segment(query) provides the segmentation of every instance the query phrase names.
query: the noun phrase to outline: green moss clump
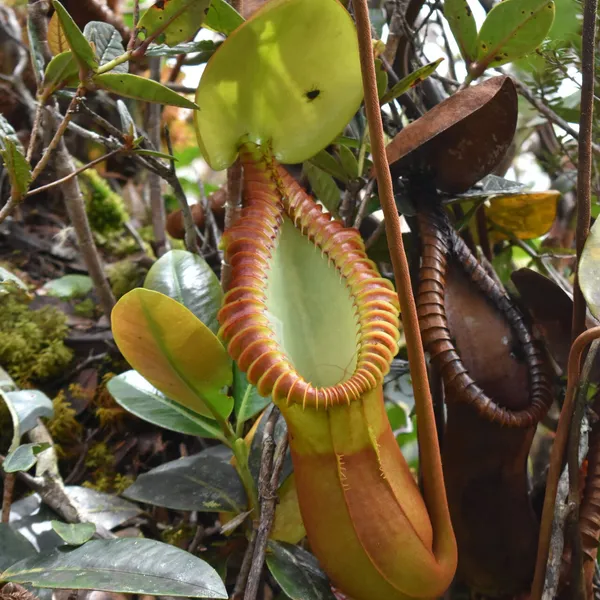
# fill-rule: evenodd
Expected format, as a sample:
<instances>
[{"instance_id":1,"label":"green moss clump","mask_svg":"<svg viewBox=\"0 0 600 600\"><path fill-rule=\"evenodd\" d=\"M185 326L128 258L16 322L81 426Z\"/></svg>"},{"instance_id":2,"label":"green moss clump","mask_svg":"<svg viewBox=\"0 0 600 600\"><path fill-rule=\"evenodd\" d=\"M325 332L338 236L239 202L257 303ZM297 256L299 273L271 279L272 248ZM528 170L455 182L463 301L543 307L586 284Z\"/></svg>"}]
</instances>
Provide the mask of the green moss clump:
<instances>
[{"instance_id":1,"label":"green moss clump","mask_svg":"<svg viewBox=\"0 0 600 600\"><path fill-rule=\"evenodd\" d=\"M108 184L96 170L88 169L77 176L82 186L86 203L86 209L91 228L95 232L103 236L111 234L120 233L124 225L129 218L122 198L110 188Z\"/></svg>"},{"instance_id":2,"label":"green moss clump","mask_svg":"<svg viewBox=\"0 0 600 600\"><path fill-rule=\"evenodd\" d=\"M48 379L60 373L72 361L72 351L64 345L64 341L68 331L65 315L55 307L49 306L36 310L30 310L29 305L31 299L27 292L7 282L3 288L6 292L0 295L0 363L20 387L30 387L32 383Z\"/></svg>"},{"instance_id":3,"label":"green moss clump","mask_svg":"<svg viewBox=\"0 0 600 600\"><path fill-rule=\"evenodd\" d=\"M76 418L76 412L67 398L64 390L61 390L53 400L53 407L54 413L51 419L47 422L47 427L54 441L56 442L55 447L59 456L64 457L69 455L73 448L78 446L83 432L83 428ZM83 393L79 385L71 385L68 390L74 395Z\"/></svg>"},{"instance_id":4,"label":"green moss clump","mask_svg":"<svg viewBox=\"0 0 600 600\"><path fill-rule=\"evenodd\" d=\"M74 312L81 317L92 318L96 315L97 306L91 298L86 298L86 299L74 305Z\"/></svg>"},{"instance_id":5,"label":"green moss clump","mask_svg":"<svg viewBox=\"0 0 600 600\"><path fill-rule=\"evenodd\" d=\"M114 295L118 299L134 288L142 286L146 274L148 269L131 260L122 260L107 267L107 275Z\"/></svg>"}]
</instances>

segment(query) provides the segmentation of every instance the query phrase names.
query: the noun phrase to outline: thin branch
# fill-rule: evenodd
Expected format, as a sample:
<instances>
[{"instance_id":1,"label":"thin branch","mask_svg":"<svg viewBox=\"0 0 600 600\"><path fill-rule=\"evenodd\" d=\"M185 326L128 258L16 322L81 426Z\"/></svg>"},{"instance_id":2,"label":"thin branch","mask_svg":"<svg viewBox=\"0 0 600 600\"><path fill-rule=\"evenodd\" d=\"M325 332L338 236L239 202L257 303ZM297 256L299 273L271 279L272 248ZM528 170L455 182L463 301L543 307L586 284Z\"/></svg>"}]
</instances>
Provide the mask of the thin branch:
<instances>
[{"instance_id":1,"label":"thin branch","mask_svg":"<svg viewBox=\"0 0 600 600\"><path fill-rule=\"evenodd\" d=\"M61 185L65 183L74 177L75 177L84 171L106 160L117 153L121 152L121 149L115 149L101 156L87 164L79 168L62 178L40 187L31 190L25 195L23 199L40 193Z\"/></svg>"},{"instance_id":2,"label":"thin branch","mask_svg":"<svg viewBox=\"0 0 600 600\"><path fill-rule=\"evenodd\" d=\"M578 336L572 344L569 356L567 374L567 388L565 400L562 409L556 434L551 453L541 520L535 571L531 591L531 600L540 600L543 594L545 577L550 545L558 485L563 465L564 456L569 434L580 370L580 363L583 352L591 342L600 338L600 327L595 327L584 332Z\"/></svg>"},{"instance_id":3,"label":"thin branch","mask_svg":"<svg viewBox=\"0 0 600 600\"><path fill-rule=\"evenodd\" d=\"M14 473L4 473L3 490L2 511L1 520L2 523L8 523L10 518L10 512L12 503L15 481L16 478Z\"/></svg>"},{"instance_id":4,"label":"thin branch","mask_svg":"<svg viewBox=\"0 0 600 600\"><path fill-rule=\"evenodd\" d=\"M578 266L584 245L589 233L591 217L591 203L592 153L592 144L594 101L596 25L596 14L598 6L598 0L585 0L582 39L582 80L580 114L578 156L576 241L577 261ZM573 310L572 336L577 337L585 328L586 304L579 285L577 269L575 275L573 294L574 305Z\"/></svg>"},{"instance_id":5,"label":"thin branch","mask_svg":"<svg viewBox=\"0 0 600 600\"><path fill-rule=\"evenodd\" d=\"M26 157L27 161L31 163L32 158L35 147L37 141L37 137L40 126L42 120L43 112L43 107L41 103L38 103L36 109L31 133Z\"/></svg>"}]
</instances>

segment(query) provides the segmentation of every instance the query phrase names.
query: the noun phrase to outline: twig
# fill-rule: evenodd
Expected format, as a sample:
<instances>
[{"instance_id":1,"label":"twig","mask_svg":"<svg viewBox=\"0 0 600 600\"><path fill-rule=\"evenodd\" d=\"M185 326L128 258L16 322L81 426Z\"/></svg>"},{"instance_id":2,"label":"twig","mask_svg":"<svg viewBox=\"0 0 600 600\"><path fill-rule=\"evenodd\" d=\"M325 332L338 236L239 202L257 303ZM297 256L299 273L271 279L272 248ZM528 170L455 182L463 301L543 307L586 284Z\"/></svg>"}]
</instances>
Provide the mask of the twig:
<instances>
[{"instance_id":1,"label":"twig","mask_svg":"<svg viewBox=\"0 0 600 600\"><path fill-rule=\"evenodd\" d=\"M531 600L538 600L542 598L551 537L558 484L563 465L564 454L569 434L575 399L575 394L579 378L581 356L589 344L600 337L600 327L594 327L580 334L572 344L569 356L567 373L568 375L566 397L563 405L556 434L551 453L543 508L541 520L535 571L531 591Z\"/></svg>"},{"instance_id":2,"label":"twig","mask_svg":"<svg viewBox=\"0 0 600 600\"><path fill-rule=\"evenodd\" d=\"M40 160L36 165L31 174L31 182L35 181L39 175L47 165L52 155L53 151L57 148L63 137L69 123L76 111L78 105L84 92L83 88L79 88L76 94L72 100L62 121L58 126L54 135L50 143L44 152Z\"/></svg>"},{"instance_id":3,"label":"twig","mask_svg":"<svg viewBox=\"0 0 600 600\"><path fill-rule=\"evenodd\" d=\"M15 473L4 473L3 490L2 512L1 521L3 523L8 523L10 518L10 512L12 503L15 481Z\"/></svg>"},{"instance_id":4,"label":"twig","mask_svg":"<svg viewBox=\"0 0 600 600\"><path fill-rule=\"evenodd\" d=\"M33 124L26 156L27 161L31 163L31 162L37 139L37 137L43 114L43 107L41 103L38 103L36 109Z\"/></svg>"},{"instance_id":5,"label":"twig","mask_svg":"<svg viewBox=\"0 0 600 600\"><path fill-rule=\"evenodd\" d=\"M273 436L276 422L280 414L278 410L274 409L265 426L263 434L263 443L258 486L259 487L260 519L256 528L256 539L251 567L249 572L247 584L243 600L256 600L265 558L268 537L273 524L277 499L277 488L287 446L287 439L284 435L275 448Z\"/></svg>"},{"instance_id":6,"label":"twig","mask_svg":"<svg viewBox=\"0 0 600 600\"><path fill-rule=\"evenodd\" d=\"M168 241L166 235L166 214L165 205L163 200L160 177L156 174L151 172L148 177L151 215L154 238L156 246L156 253L158 257L162 256L169 248ZM150 140L156 149L160 149L161 141L160 133L161 113L161 105L153 103L148 105L148 122L147 126L148 134ZM160 83L160 57L153 57L150 59L151 69L151 78Z\"/></svg>"},{"instance_id":7,"label":"twig","mask_svg":"<svg viewBox=\"0 0 600 600\"><path fill-rule=\"evenodd\" d=\"M596 14L598 6L598 0L584 0L584 11L582 41L582 80L579 131L577 189L577 208L576 237L577 265L579 264L584 245L589 233L591 217L591 203L592 153L592 144L594 101L595 67ZM578 272L576 269L574 282L573 297L574 302L573 309L572 336L576 337L585 330L586 304L579 285Z\"/></svg>"},{"instance_id":8,"label":"twig","mask_svg":"<svg viewBox=\"0 0 600 600\"><path fill-rule=\"evenodd\" d=\"M558 115L542 101L534 95L533 91L526 85L518 80L514 80L515 85L520 95L524 98L541 113L545 116L552 122L557 125L576 140L580 140L581 129L579 133L570 126L568 122ZM592 142L591 147L595 153L600 154L600 145L593 143ZM582 93L582 105L583 103L583 91Z\"/></svg>"},{"instance_id":9,"label":"twig","mask_svg":"<svg viewBox=\"0 0 600 600\"><path fill-rule=\"evenodd\" d=\"M61 185L65 183L74 177L75 177L84 171L106 160L121 151L121 149L115 149L101 156L87 164L79 168L62 178L29 191L24 197L24 199Z\"/></svg>"},{"instance_id":10,"label":"twig","mask_svg":"<svg viewBox=\"0 0 600 600\"><path fill-rule=\"evenodd\" d=\"M134 0L133 11L133 20L131 33L129 41L127 46L127 50L132 51L134 49L138 34L137 27L138 24L140 11L139 6L139 0Z\"/></svg>"},{"instance_id":11,"label":"twig","mask_svg":"<svg viewBox=\"0 0 600 600\"><path fill-rule=\"evenodd\" d=\"M257 534L257 529L253 528L244 556L240 570L236 579L236 582L231 596L231 600L242 600L244 596L244 592L252 564Z\"/></svg>"},{"instance_id":12,"label":"twig","mask_svg":"<svg viewBox=\"0 0 600 600\"><path fill-rule=\"evenodd\" d=\"M365 216L369 200L370 200L375 181L374 179L371 179L365 187L362 192L363 196L359 205L353 225L353 227L358 229L363 220Z\"/></svg>"},{"instance_id":13,"label":"twig","mask_svg":"<svg viewBox=\"0 0 600 600\"><path fill-rule=\"evenodd\" d=\"M184 224L184 241L187 250L195 254L200 254L197 239L196 229L186 195L176 174L175 161L171 159L171 165L170 169L171 177L170 184L173 190L181 210ZM172 144L168 127L165 127L165 135L169 155L173 156L173 151Z\"/></svg>"}]
</instances>

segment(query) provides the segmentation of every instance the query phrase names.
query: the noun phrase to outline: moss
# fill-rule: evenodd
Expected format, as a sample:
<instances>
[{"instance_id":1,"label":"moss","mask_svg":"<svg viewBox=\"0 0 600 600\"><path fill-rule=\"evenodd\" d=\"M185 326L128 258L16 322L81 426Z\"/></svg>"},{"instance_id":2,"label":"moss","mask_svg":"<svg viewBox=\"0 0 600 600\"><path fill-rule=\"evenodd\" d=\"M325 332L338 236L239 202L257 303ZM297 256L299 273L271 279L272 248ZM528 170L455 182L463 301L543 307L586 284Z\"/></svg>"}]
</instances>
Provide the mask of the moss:
<instances>
[{"instance_id":1,"label":"moss","mask_svg":"<svg viewBox=\"0 0 600 600\"><path fill-rule=\"evenodd\" d=\"M115 472L114 463L114 456L105 442L100 442L90 447L85 460L85 466L93 470L91 480L84 482L83 486L99 491L120 494L128 487L133 484L135 478Z\"/></svg>"},{"instance_id":2,"label":"moss","mask_svg":"<svg viewBox=\"0 0 600 600\"><path fill-rule=\"evenodd\" d=\"M129 218L122 198L112 190L103 177L95 169L88 169L77 176L83 189L89 221L93 231L101 235L106 236L112 233L120 233L124 225Z\"/></svg>"},{"instance_id":3,"label":"moss","mask_svg":"<svg viewBox=\"0 0 600 600\"><path fill-rule=\"evenodd\" d=\"M169 526L161 533L161 537L164 542L177 547L186 548L193 537L195 532L195 528L184 522L175 526Z\"/></svg>"},{"instance_id":4,"label":"moss","mask_svg":"<svg viewBox=\"0 0 600 600\"><path fill-rule=\"evenodd\" d=\"M9 293L0 295L0 363L20 387L29 387L35 382L43 381L59 374L72 360L72 351L64 345L64 340L68 332L65 315L55 307L49 306L36 310L30 310L29 306L31 299L26 291L8 283L2 287Z\"/></svg>"},{"instance_id":5,"label":"moss","mask_svg":"<svg viewBox=\"0 0 600 600\"><path fill-rule=\"evenodd\" d=\"M53 400L54 416L47 422L47 427L53 439L57 445L57 451L60 456L64 456L67 454L65 448L69 446L78 445L83 432L83 428L76 418L76 412L67 398L64 390L61 390ZM70 393L74 395L86 393L79 386L73 385L69 389Z\"/></svg>"},{"instance_id":6,"label":"moss","mask_svg":"<svg viewBox=\"0 0 600 600\"><path fill-rule=\"evenodd\" d=\"M135 262L130 260L123 260L107 267L107 275L114 295L118 299L131 290L142 285L148 269L139 265Z\"/></svg>"},{"instance_id":7,"label":"moss","mask_svg":"<svg viewBox=\"0 0 600 600\"><path fill-rule=\"evenodd\" d=\"M97 310L97 306L91 298L88 298L74 305L74 312L78 315L83 317L92 318L96 315Z\"/></svg>"}]
</instances>

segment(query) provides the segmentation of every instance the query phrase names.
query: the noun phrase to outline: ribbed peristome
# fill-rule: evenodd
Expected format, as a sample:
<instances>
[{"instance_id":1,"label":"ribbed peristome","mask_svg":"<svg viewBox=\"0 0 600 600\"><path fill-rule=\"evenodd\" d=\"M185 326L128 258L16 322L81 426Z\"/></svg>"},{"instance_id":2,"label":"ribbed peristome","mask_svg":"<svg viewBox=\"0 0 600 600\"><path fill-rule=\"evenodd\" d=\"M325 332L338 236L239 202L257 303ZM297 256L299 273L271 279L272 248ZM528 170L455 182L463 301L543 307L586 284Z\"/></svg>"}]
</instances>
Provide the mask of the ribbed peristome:
<instances>
[{"instance_id":1,"label":"ribbed peristome","mask_svg":"<svg viewBox=\"0 0 600 600\"><path fill-rule=\"evenodd\" d=\"M224 235L223 239L227 260L232 269L230 286L219 314L220 336L226 341L229 353L262 396L272 395L274 401L316 408L350 403L381 384L397 351L399 319L399 306L397 296L390 282L380 276L374 263L367 257L363 241L356 229L346 228L316 203L276 160L255 145L247 144L241 148L240 157L244 171L244 192L245 206L239 219ZM341 284L346 287L354 306L357 331L357 351L356 368L347 379L329 387L316 387L301 376L279 345L267 314L266 297L267 283L272 253L278 242L282 224L286 214L296 227L340 275Z\"/></svg>"}]
</instances>

